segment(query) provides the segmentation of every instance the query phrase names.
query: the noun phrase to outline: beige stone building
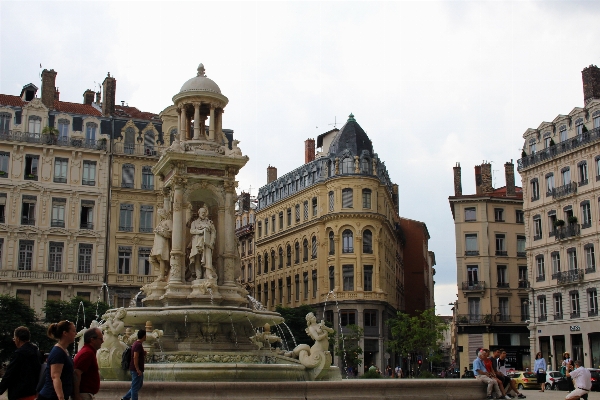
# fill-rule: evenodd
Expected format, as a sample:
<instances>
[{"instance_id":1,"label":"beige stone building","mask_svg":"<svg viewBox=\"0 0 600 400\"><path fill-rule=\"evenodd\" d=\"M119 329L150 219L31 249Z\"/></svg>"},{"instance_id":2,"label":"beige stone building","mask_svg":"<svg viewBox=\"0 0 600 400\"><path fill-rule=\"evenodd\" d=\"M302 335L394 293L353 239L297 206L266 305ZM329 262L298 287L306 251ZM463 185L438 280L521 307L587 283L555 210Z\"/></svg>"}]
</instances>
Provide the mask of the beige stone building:
<instances>
[{"instance_id":1,"label":"beige stone building","mask_svg":"<svg viewBox=\"0 0 600 400\"><path fill-rule=\"evenodd\" d=\"M254 285L254 268L256 260L255 255L255 211L257 204L256 198L251 197L249 193L242 192L238 201L236 213L236 221L235 232L238 239L238 248L241 262L240 273L238 280L253 298L256 295Z\"/></svg>"},{"instance_id":2,"label":"beige stone building","mask_svg":"<svg viewBox=\"0 0 600 400\"><path fill-rule=\"evenodd\" d=\"M507 349L509 362L513 368L522 369L529 366L529 333L526 322L529 318L527 305L529 281L525 245L525 233L522 189L515 186L513 162L505 164L506 186L495 190L492 186L491 163L475 166L476 193L468 195L462 194L461 168L458 164L454 169L454 196L450 196L449 200L455 227L458 298L454 306L459 368L471 367L477 347Z\"/></svg>"},{"instance_id":3,"label":"beige stone building","mask_svg":"<svg viewBox=\"0 0 600 400\"><path fill-rule=\"evenodd\" d=\"M278 178L275 167L268 168L268 184L259 190L255 224L256 237L255 292L256 298L272 311L277 304L288 308L310 303L317 311L318 316L332 322L336 330L344 332L350 323L364 327L364 337L360 344L364 351L364 367L373 364L381 367L396 360L386 358L385 342L389 336L385 321L399 310L404 310L404 297L397 294L403 290L403 254L401 229L396 222L398 215L397 186L392 183L383 164L374 152L371 141L351 114L348 120L341 130L335 129L320 136L317 144L322 150L315 160L315 142L311 138L305 142L305 164ZM340 359L336 365L344 365Z\"/></svg>"},{"instance_id":4,"label":"beige stone building","mask_svg":"<svg viewBox=\"0 0 600 400\"><path fill-rule=\"evenodd\" d=\"M584 101L583 107L575 107L568 115L559 115L550 122L542 122L537 129L527 129L524 135L524 156L517 162L524 188L525 230L527 238L527 259L531 288L529 294L529 319L531 354L541 350L546 360L550 359L552 368L559 368L562 353L568 351L574 359L581 359L586 367L600 367L600 322L597 297L600 275L596 267L596 249L599 245L600 157L600 69L594 65L582 70Z\"/></svg>"}]
</instances>

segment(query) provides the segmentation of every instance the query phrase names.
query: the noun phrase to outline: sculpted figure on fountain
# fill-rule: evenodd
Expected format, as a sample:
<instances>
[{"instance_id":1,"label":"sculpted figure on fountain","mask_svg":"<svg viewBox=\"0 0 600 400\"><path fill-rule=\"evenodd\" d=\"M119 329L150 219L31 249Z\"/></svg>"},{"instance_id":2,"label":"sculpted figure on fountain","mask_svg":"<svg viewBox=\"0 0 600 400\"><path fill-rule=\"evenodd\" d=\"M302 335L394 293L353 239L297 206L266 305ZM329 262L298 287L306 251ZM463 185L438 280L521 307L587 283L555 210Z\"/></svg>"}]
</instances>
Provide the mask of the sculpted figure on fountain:
<instances>
[{"instance_id":1,"label":"sculpted figure on fountain","mask_svg":"<svg viewBox=\"0 0 600 400\"><path fill-rule=\"evenodd\" d=\"M170 264L169 266L171 245L170 240L172 235L173 227L171 213L164 208L159 208L157 212L160 219L160 221L154 230L155 236L153 245L150 256L150 262L153 266L155 270L159 268L159 276L156 281L165 281L168 279Z\"/></svg>"},{"instance_id":2,"label":"sculpted figure on fountain","mask_svg":"<svg viewBox=\"0 0 600 400\"><path fill-rule=\"evenodd\" d=\"M216 230L212 221L208 217L208 210L204 205L198 209L198 218L192 222L190 229L190 233L192 237L190 256L190 268L194 267L196 276L196 280L204 279L217 280L217 275L212 262L212 252L216 238Z\"/></svg>"}]
</instances>

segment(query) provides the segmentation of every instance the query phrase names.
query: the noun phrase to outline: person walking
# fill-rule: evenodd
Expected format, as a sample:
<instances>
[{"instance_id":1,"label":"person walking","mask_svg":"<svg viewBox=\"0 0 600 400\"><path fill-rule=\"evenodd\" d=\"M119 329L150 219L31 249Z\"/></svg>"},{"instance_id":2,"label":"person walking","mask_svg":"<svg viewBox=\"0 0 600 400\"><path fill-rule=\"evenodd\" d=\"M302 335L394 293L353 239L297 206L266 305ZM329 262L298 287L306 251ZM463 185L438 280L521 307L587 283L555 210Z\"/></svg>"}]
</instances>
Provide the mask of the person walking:
<instances>
[{"instance_id":1,"label":"person walking","mask_svg":"<svg viewBox=\"0 0 600 400\"><path fill-rule=\"evenodd\" d=\"M534 366L534 370L536 374L537 379L537 383L541 385L540 393L545 391L546 376L547 365L545 360L542 355L542 352L538 352L535 359Z\"/></svg>"},{"instance_id":2,"label":"person walking","mask_svg":"<svg viewBox=\"0 0 600 400\"><path fill-rule=\"evenodd\" d=\"M138 393L143 385L143 381L144 363L146 352L143 347L143 342L146 341L146 332L143 328L137 331L137 339L131 347L131 352L132 358L130 364L130 371L132 378L131 388L120 400L138 400Z\"/></svg>"},{"instance_id":3,"label":"person walking","mask_svg":"<svg viewBox=\"0 0 600 400\"><path fill-rule=\"evenodd\" d=\"M477 357L473 362L473 369L475 377L477 380L487 385L487 399L493 399L492 390L493 390L498 398L502 398L511 399L508 397L504 397L501 392L498 385L497 381L495 377L491 377L491 372L487 370L485 366L484 361L486 357L486 351L482 349L479 353Z\"/></svg>"},{"instance_id":4,"label":"person walking","mask_svg":"<svg viewBox=\"0 0 600 400\"><path fill-rule=\"evenodd\" d=\"M100 377L96 354L103 342L103 334L99 328L90 328L83 334L84 343L83 347L79 350L74 359L74 371L75 377L73 395L74 400L93 400L96 393L98 393L100 386Z\"/></svg>"},{"instance_id":5,"label":"person walking","mask_svg":"<svg viewBox=\"0 0 600 400\"><path fill-rule=\"evenodd\" d=\"M577 360L574 363L576 368L574 371L571 365L566 372L567 379L574 379L576 388L567 395L566 398L568 400L580 399L581 398L589 393L591 389L591 375L590 371L582 366L581 361Z\"/></svg>"},{"instance_id":6,"label":"person walking","mask_svg":"<svg viewBox=\"0 0 600 400\"><path fill-rule=\"evenodd\" d=\"M68 400L73 393L73 387L74 373L73 362L66 348L74 342L77 333L75 325L66 319L58 323L54 323L49 326L47 333L49 337L58 340L57 344L53 347L48 356L45 381L43 387L38 395L38 400Z\"/></svg>"},{"instance_id":7,"label":"person walking","mask_svg":"<svg viewBox=\"0 0 600 400\"><path fill-rule=\"evenodd\" d=\"M5 373L0 383L0 395L8 389L8 400L33 400L36 396L36 386L38 379L41 365L40 354L38 348L30 342L30 332L28 328L20 325L14 332L13 340L17 349L12 355Z\"/></svg>"}]
</instances>

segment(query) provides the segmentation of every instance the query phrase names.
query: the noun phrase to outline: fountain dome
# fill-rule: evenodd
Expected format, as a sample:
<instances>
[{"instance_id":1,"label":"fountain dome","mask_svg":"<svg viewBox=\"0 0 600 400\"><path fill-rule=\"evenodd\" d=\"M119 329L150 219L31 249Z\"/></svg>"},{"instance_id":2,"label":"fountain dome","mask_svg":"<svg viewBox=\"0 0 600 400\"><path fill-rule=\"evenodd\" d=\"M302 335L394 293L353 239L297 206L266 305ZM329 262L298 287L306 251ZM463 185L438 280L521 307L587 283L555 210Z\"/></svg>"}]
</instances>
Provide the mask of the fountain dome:
<instances>
[{"instance_id":1,"label":"fountain dome","mask_svg":"<svg viewBox=\"0 0 600 400\"><path fill-rule=\"evenodd\" d=\"M198 71L197 76L192 78L185 82L181 88L180 93L187 92L211 92L221 94L221 91L218 85L210 78L206 77L204 65L201 63L196 71Z\"/></svg>"}]
</instances>

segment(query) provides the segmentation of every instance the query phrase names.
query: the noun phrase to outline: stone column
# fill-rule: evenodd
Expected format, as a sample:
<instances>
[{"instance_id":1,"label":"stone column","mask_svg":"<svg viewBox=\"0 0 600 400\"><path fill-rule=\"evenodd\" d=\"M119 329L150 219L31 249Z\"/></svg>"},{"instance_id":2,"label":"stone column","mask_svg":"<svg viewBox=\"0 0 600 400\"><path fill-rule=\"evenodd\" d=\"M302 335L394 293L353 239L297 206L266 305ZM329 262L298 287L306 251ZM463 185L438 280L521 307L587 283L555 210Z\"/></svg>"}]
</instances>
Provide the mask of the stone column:
<instances>
[{"instance_id":1,"label":"stone column","mask_svg":"<svg viewBox=\"0 0 600 400\"><path fill-rule=\"evenodd\" d=\"M378 250L377 251L377 256L375 262L373 266L373 279L375 284L374 285L374 291L381 292L380 276L380 272L379 274L381 259L383 258L381 255L383 251L382 246L379 246L379 242L380 242L378 238L373 238L374 246L376 246Z\"/></svg>"},{"instance_id":2,"label":"stone column","mask_svg":"<svg viewBox=\"0 0 600 400\"><path fill-rule=\"evenodd\" d=\"M343 288L340 271L341 271L340 258L340 253L341 249L339 245L340 239L338 235L334 235L335 260L334 261L334 291L338 292L342 290Z\"/></svg>"},{"instance_id":3,"label":"stone column","mask_svg":"<svg viewBox=\"0 0 600 400\"><path fill-rule=\"evenodd\" d=\"M182 276L185 270L185 264L183 259L185 254L183 231L184 221L183 194L185 183L185 179L180 177L174 177L173 219L172 245L170 265L171 263L171 271L169 279L169 283L182 283Z\"/></svg>"},{"instance_id":4,"label":"stone column","mask_svg":"<svg viewBox=\"0 0 600 400\"><path fill-rule=\"evenodd\" d=\"M188 138L187 134L188 125L187 118L187 114L185 109L185 105L184 103L181 107L181 115L180 119L181 123L181 134L180 136L181 140L187 140Z\"/></svg>"},{"instance_id":5,"label":"stone column","mask_svg":"<svg viewBox=\"0 0 600 400\"><path fill-rule=\"evenodd\" d=\"M177 108L178 120L177 132L178 136L178 142L179 140L180 144L184 137L182 135L183 131L182 114L182 108L180 107Z\"/></svg>"},{"instance_id":6,"label":"stone column","mask_svg":"<svg viewBox=\"0 0 600 400\"><path fill-rule=\"evenodd\" d=\"M210 104L210 118L209 135L209 140L215 140L215 125L216 127L215 120L215 106L212 104Z\"/></svg>"},{"instance_id":7,"label":"stone column","mask_svg":"<svg viewBox=\"0 0 600 400\"><path fill-rule=\"evenodd\" d=\"M218 107L215 111L216 127L216 137L220 138L223 137L222 130L222 119L223 109Z\"/></svg>"},{"instance_id":8,"label":"stone column","mask_svg":"<svg viewBox=\"0 0 600 400\"><path fill-rule=\"evenodd\" d=\"M356 245L354 249L356 256L356 291L362 291L364 287L363 280L363 276L364 276L363 272L362 257L362 236L356 236Z\"/></svg>"},{"instance_id":9,"label":"stone column","mask_svg":"<svg viewBox=\"0 0 600 400\"><path fill-rule=\"evenodd\" d=\"M200 117L200 104L199 102L195 102L194 104L193 102L195 112L194 115L194 134L193 139L195 140L199 140L200 138L200 122L201 124Z\"/></svg>"},{"instance_id":10,"label":"stone column","mask_svg":"<svg viewBox=\"0 0 600 400\"><path fill-rule=\"evenodd\" d=\"M225 246L224 250L225 254L224 267L224 279L223 281L225 285L235 285L235 273L234 275L237 248L236 250L236 237L233 231L235 224L235 209L234 205L236 197L235 196L236 181L224 181L225 195L225 207L224 214L225 236ZM213 128L213 122L214 108L211 108L211 131ZM211 132L214 136L214 131Z\"/></svg>"}]
</instances>

